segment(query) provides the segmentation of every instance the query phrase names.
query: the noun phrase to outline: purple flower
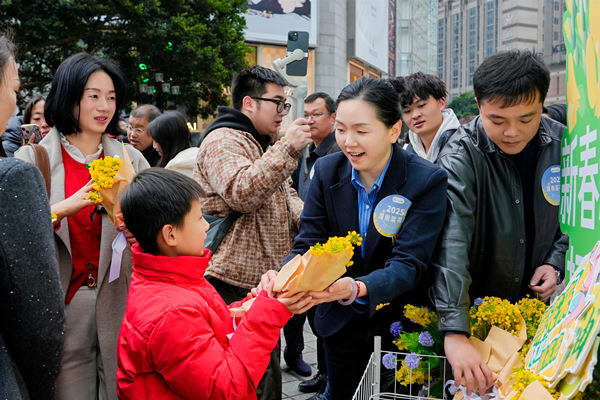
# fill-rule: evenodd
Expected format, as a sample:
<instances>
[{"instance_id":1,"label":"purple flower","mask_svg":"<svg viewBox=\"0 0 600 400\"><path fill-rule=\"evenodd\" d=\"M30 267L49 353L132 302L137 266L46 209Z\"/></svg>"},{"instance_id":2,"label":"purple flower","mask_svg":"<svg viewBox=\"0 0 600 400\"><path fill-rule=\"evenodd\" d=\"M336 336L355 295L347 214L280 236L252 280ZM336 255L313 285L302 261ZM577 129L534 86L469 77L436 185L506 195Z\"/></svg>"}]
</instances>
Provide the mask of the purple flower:
<instances>
[{"instance_id":1,"label":"purple flower","mask_svg":"<svg viewBox=\"0 0 600 400\"><path fill-rule=\"evenodd\" d=\"M479 297L474 300L474 306L477 307L481 306L483 304L484 300L483 298Z\"/></svg>"},{"instance_id":2,"label":"purple flower","mask_svg":"<svg viewBox=\"0 0 600 400\"><path fill-rule=\"evenodd\" d=\"M390 326L390 330L391 334L395 337L398 337L402 332L402 325L400 321L395 321L397 322L393 322Z\"/></svg>"},{"instance_id":3,"label":"purple flower","mask_svg":"<svg viewBox=\"0 0 600 400\"><path fill-rule=\"evenodd\" d=\"M421 345L425 347L432 347L434 344L434 340L432 336L428 331L423 331L419 336L418 340Z\"/></svg>"},{"instance_id":4,"label":"purple flower","mask_svg":"<svg viewBox=\"0 0 600 400\"><path fill-rule=\"evenodd\" d=\"M407 355L405 359L405 363L406 367L412 370L418 367L420 363L420 359L418 355L414 353Z\"/></svg>"},{"instance_id":5,"label":"purple flower","mask_svg":"<svg viewBox=\"0 0 600 400\"><path fill-rule=\"evenodd\" d=\"M382 363L386 369L396 369L397 361L396 357L394 354L390 353L386 353L382 358Z\"/></svg>"}]
</instances>

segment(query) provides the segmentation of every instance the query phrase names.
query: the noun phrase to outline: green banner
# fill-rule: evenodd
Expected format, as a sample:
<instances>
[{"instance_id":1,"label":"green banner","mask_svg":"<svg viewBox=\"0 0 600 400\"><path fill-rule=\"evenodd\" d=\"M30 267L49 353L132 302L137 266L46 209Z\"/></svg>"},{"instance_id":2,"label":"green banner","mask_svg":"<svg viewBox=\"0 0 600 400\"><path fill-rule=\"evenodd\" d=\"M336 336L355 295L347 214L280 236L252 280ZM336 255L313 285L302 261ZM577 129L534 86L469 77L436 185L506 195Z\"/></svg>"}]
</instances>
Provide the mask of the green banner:
<instances>
[{"instance_id":1,"label":"green banner","mask_svg":"<svg viewBox=\"0 0 600 400\"><path fill-rule=\"evenodd\" d=\"M564 134L562 156L560 220L562 230L570 236L570 243L567 255L567 276L571 275L600 238L599 165L599 158L600 98L599 74L600 32L600 0L567 0L564 18L564 36L567 55L566 77L567 93L567 113L568 127Z\"/></svg>"}]
</instances>

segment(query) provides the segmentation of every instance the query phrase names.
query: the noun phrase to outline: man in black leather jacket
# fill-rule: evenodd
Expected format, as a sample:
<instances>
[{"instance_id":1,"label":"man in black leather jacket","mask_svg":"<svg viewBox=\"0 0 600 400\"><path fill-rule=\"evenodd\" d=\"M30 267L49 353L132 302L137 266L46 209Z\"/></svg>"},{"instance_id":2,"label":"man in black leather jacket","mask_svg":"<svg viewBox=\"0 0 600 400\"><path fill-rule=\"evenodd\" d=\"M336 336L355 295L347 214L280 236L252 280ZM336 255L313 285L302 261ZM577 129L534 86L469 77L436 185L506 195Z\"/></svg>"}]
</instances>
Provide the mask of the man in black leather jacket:
<instances>
[{"instance_id":1,"label":"man in black leather jacket","mask_svg":"<svg viewBox=\"0 0 600 400\"><path fill-rule=\"evenodd\" d=\"M445 226L431 265L435 275L433 291L439 318L439 328L445 335L445 352L454 372L456 383L464 377L469 394L475 387L482 393L493 383L490 370L467 340L470 331L468 308L476 297L497 296L514 302L528 294L545 301L552 295L563 276L568 239L560 230L559 221L561 142L564 125L542 116L542 107L550 82L549 71L538 54L527 51L508 51L489 56L475 71L473 79L474 89L481 115L455 133L441 153L437 163L448 171L448 205Z\"/></svg>"}]
</instances>

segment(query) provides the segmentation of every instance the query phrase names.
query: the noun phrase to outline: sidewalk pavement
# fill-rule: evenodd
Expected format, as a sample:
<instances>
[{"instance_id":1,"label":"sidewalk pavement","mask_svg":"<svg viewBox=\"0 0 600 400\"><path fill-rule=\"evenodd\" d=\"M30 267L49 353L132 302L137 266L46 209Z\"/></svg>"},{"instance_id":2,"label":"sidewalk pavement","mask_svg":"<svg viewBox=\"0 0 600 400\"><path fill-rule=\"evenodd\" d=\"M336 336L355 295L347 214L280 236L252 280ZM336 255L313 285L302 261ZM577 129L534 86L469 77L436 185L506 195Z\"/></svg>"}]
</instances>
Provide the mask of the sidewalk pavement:
<instances>
[{"instance_id":1,"label":"sidewalk pavement","mask_svg":"<svg viewBox=\"0 0 600 400\"><path fill-rule=\"evenodd\" d=\"M287 366L283 357L283 351L281 351L282 385L283 399L305 400L315 394L313 393L303 393L298 390L298 384L302 381L311 379L317 372L316 338L312 332L308 323L306 322L304 326L304 337L305 347L303 353L303 360L312 367L312 375L308 377L302 377L291 371ZM285 349L285 339L282 330L281 339L281 349Z\"/></svg>"}]
</instances>

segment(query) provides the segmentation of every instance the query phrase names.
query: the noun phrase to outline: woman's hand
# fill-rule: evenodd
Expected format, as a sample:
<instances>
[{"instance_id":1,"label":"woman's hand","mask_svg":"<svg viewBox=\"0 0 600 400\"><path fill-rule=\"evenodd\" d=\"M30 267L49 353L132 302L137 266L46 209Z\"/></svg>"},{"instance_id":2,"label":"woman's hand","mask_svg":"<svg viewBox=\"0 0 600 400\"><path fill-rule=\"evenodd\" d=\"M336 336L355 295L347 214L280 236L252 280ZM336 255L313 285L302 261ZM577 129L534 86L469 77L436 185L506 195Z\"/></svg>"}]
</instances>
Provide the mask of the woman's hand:
<instances>
[{"instance_id":1,"label":"woman's hand","mask_svg":"<svg viewBox=\"0 0 600 400\"><path fill-rule=\"evenodd\" d=\"M51 212L56 214L58 218L57 223L66 217L72 217L84 208L95 205L92 201L86 199L88 193L92 188L94 180L90 180L90 181L68 198L56 203L51 206Z\"/></svg>"},{"instance_id":2,"label":"woman's hand","mask_svg":"<svg viewBox=\"0 0 600 400\"><path fill-rule=\"evenodd\" d=\"M307 293L313 298L315 304L318 304L330 302L338 300L345 300L350 298L355 288L356 284L355 280L349 277L344 277L339 279L323 291L319 292L311 292Z\"/></svg>"}]
</instances>

